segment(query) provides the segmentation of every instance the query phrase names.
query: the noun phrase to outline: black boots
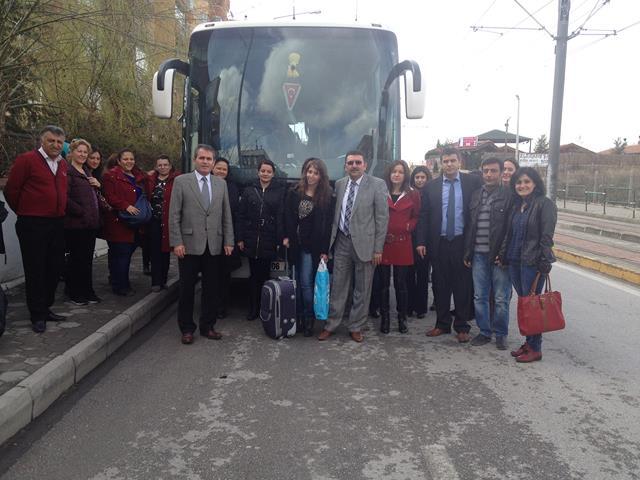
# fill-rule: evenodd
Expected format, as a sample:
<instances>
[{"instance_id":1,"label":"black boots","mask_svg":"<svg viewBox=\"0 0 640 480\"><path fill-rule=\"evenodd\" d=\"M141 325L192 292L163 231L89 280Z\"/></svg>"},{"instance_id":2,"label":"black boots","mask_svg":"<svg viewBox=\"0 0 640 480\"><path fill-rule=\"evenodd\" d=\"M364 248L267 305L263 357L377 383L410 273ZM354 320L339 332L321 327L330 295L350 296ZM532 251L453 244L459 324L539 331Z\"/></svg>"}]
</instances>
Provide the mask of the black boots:
<instances>
[{"instance_id":1,"label":"black boots","mask_svg":"<svg viewBox=\"0 0 640 480\"><path fill-rule=\"evenodd\" d=\"M380 332L386 334L390 333L390 316L388 311L384 312L385 311L381 311L380 314Z\"/></svg>"},{"instance_id":2,"label":"black boots","mask_svg":"<svg viewBox=\"0 0 640 480\"><path fill-rule=\"evenodd\" d=\"M313 336L313 330L315 321L315 317L304 318L304 337L309 337Z\"/></svg>"},{"instance_id":3,"label":"black boots","mask_svg":"<svg viewBox=\"0 0 640 480\"><path fill-rule=\"evenodd\" d=\"M403 334L408 333L407 320L406 314L402 313L398 313L398 320L399 332Z\"/></svg>"}]
</instances>

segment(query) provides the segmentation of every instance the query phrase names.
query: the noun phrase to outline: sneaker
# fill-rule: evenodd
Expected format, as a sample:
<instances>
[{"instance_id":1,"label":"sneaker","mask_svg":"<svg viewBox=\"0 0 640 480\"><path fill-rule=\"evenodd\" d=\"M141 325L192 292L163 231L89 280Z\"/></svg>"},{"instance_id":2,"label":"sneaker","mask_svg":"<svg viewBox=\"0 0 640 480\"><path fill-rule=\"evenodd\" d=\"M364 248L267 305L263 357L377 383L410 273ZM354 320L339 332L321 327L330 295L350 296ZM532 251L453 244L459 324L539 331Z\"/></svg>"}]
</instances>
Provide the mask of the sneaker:
<instances>
[{"instance_id":1,"label":"sneaker","mask_svg":"<svg viewBox=\"0 0 640 480\"><path fill-rule=\"evenodd\" d=\"M478 334L478 335L474 337L471 341L471 345L474 346L480 346L485 345L491 342L491 337L484 336L483 334Z\"/></svg>"},{"instance_id":2,"label":"sneaker","mask_svg":"<svg viewBox=\"0 0 640 480\"><path fill-rule=\"evenodd\" d=\"M532 362L539 361L542 359L542 354L541 352L537 352L529 349L528 351L517 357L516 358L516 362L521 363L528 363Z\"/></svg>"},{"instance_id":3,"label":"sneaker","mask_svg":"<svg viewBox=\"0 0 640 480\"><path fill-rule=\"evenodd\" d=\"M89 304L88 300L82 299L71 299L69 300L73 305L80 306L85 306Z\"/></svg>"},{"instance_id":4,"label":"sneaker","mask_svg":"<svg viewBox=\"0 0 640 480\"><path fill-rule=\"evenodd\" d=\"M507 343L507 339L504 335L500 337L496 337L496 348L499 350L507 350L508 346Z\"/></svg>"},{"instance_id":5,"label":"sneaker","mask_svg":"<svg viewBox=\"0 0 640 480\"><path fill-rule=\"evenodd\" d=\"M91 293L87 298L88 303L90 304L94 304L101 303L102 299L99 297L94 293Z\"/></svg>"}]
</instances>

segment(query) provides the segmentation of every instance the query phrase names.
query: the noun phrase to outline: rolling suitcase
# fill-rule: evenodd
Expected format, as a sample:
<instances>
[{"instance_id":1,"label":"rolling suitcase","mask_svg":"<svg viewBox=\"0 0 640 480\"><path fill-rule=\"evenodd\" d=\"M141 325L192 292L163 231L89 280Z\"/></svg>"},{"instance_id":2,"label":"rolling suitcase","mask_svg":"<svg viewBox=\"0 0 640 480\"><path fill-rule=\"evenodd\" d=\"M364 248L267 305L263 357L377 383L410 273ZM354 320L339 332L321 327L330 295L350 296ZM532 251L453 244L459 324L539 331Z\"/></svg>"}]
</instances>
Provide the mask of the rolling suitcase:
<instances>
[{"instance_id":1,"label":"rolling suitcase","mask_svg":"<svg viewBox=\"0 0 640 480\"><path fill-rule=\"evenodd\" d=\"M260 316L265 333L270 337L274 339L280 339L286 337L293 337L296 333L296 282L288 277L284 276L276 279L272 279L265 282L261 291L260 312ZM291 275L295 278L295 274Z\"/></svg>"}]
</instances>

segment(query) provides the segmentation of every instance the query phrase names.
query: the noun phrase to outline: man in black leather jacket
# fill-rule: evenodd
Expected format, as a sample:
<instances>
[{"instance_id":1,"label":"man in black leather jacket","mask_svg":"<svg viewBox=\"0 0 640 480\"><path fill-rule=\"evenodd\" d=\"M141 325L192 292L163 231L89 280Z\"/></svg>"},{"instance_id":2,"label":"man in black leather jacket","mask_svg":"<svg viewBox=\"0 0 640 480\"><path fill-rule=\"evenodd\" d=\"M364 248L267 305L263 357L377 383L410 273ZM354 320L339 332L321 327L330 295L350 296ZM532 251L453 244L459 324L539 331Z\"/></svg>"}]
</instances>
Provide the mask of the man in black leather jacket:
<instances>
[{"instance_id":1,"label":"man in black leather jacket","mask_svg":"<svg viewBox=\"0 0 640 480\"><path fill-rule=\"evenodd\" d=\"M472 345L478 346L490 343L492 335L495 332L497 348L503 350L507 348L506 338L508 333L509 313L509 305L511 297L511 283L507 267L499 264L498 255L507 230L508 213L512 202L512 196L510 190L502 185L503 162L499 158L491 157L482 161L481 168L484 183L482 188L474 192L470 201L470 219L469 228L466 228L464 262L467 267L472 269L475 315L480 332L472 341Z\"/></svg>"}]
</instances>

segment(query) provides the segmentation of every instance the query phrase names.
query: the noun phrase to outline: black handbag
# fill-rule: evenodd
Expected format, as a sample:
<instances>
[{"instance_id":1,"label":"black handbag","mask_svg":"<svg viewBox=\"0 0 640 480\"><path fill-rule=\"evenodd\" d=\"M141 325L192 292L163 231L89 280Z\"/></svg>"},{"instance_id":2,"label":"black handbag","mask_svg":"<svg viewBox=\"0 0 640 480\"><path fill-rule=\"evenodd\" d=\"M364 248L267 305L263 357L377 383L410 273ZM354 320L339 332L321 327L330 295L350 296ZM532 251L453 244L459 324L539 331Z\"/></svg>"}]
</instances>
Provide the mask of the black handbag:
<instances>
[{"instance_id":1,"label":"black handbag","mask_svg":"<svg viewBox=\"0 0 640 480\"><path fill-rule=\"evenodd\" d=\"M134 206L140 211L137 215L133 215L126 211L118 211L118 217L128 226L132 228L137 228L149 222L152 217L152 208L144 193L141 193Z\"/></svg>"}]
</instances>

